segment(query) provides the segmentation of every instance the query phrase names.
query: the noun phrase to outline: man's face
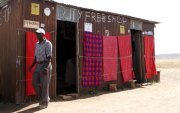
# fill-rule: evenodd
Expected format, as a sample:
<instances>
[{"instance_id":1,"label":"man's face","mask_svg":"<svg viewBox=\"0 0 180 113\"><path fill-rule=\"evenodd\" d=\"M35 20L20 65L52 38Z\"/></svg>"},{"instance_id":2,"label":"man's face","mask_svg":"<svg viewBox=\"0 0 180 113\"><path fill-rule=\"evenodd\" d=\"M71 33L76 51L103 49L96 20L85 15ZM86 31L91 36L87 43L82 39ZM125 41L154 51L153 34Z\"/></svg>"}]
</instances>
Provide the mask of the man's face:
<instances>
[{"instance_id":1,"label":"man's face","mask_svg":"<svg viewBox=\"0 0 180 113\"><path fill-rule=\"evenodd\" d=\"M40 33L36 33L36 35L38 39L39 40L43 38L44 34Z\"/></svg>"}]
</instances>

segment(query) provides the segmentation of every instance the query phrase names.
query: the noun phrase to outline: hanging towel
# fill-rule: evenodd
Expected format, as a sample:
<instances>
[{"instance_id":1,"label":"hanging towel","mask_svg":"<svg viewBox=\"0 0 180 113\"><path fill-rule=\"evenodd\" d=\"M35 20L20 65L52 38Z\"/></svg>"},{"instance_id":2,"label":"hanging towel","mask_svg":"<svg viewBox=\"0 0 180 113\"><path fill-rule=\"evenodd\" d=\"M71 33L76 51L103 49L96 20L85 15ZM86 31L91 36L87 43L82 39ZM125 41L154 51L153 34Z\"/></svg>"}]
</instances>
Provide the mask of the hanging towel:
<instances>
[{"instance_id":1,"label":"hanging towel","mask_svg":"<svg viewBox=\"0 0 180 113\"><path fill-rule=\"evenodd\" d=\"M103 69L104 81L108 81L117 80L117 71L118 53L117 38L116 36L104 36L103 39Z\"/></svg>"},{"instance_id":2,"label":"hanging towel","mask_svg":"<svg viewBox=\"0 0 180 113\"><path fill-rule=\"evenodd\" d=\"M122 77L124 82L126 82L130 80L133 80L134 78L133 66L132 61L132 49L131 42L131 38L128 34L128 36L118 36L119 53L120 55L120 62Z\"/></svg>"},{"instance_id":3,"label":"hanging towel","mask_svg":"<svg viewBox=\"0 0 180 113\"><path fill-rule=\"evenodd\" d=\"M145 52L144 50L145 57L144 55L145 59L145 64L146 74L146 78L151 78L153 76L157 75L156 67L155 63L155 59L154 55L155 57L154 53L155 55L154 50L154 37L152 36L144 36L144 42L145 50L144 48Z\"/></svg>"},{"instance_id":4,"label":"hanging towel","mask_svg":"<svg viewBox=\"0 0 180 113\"><path fill-rule=\"evenodd\" d=\"M35 46L38 40L37 41L36 34L33 32L26 32L26 96L35 95L36 95L36 94L32 85L32 73L34 72L34 68L33 67L32 72L29 72L28 69L31 65L34 59ZM45 35L46 39L50 40L50 33L46 33Z\"/></svg>"},{"instance_id":5,"label":"hanging towel","mask_svg":"<svg viewBox=\"0 0 180 113\"><path fill-rule=\"evenodd\" d=\"M84 34L83 43L83 61L83 69L82 82L82 86L99 86L101 81L102 75L102 36L100 35L93 34L89 32L85 32Z\"/></svg>"}]
</instances>

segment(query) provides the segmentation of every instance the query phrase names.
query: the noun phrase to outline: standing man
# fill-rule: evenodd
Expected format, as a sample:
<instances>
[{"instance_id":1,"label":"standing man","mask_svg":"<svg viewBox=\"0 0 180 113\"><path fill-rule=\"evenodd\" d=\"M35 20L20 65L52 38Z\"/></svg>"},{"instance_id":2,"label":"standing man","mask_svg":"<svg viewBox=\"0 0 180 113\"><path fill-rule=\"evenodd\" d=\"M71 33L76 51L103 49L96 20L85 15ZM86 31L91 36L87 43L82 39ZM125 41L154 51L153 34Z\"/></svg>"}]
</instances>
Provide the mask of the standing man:
<instances>
[{"instance_id":1,"label":"standing man","mask_svg":"<svg viewBox=\"0 0 180 113\"><path fill-rule=\"evenodd\" d=\"M49 41L44 37L45 33L45 30L41 28L40 28L35 31L38 40L37 44L36 42L35 53L34 60L32 64L29 68L30 73L35 64L37 64L34 71L32 79L32 84L34 88L37 95L38 96L40 97L39 105L39 109L43 109L48 107L48 103L50 99L49 96L49 86L51 78L52 64L51 66L52 50L52 43Z\"/></svg>"}]
</instances>

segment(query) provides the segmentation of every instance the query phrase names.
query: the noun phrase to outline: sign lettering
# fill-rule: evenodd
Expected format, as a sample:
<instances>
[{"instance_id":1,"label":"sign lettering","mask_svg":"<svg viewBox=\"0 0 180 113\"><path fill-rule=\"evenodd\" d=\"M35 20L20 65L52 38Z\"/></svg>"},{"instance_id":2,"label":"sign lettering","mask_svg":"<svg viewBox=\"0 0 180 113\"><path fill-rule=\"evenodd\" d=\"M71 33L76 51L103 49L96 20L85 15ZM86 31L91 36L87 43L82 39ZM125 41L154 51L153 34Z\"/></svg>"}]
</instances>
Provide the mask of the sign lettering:
<instances>
[{"instance_id":1,"label":"sign lettering","mask_svg":"<svg viewBox=\"0 0 180 113\"><path fill-rule=\"evenodd\" d=\"M40 24L40 22L34 21L24 20L24 25L23 23L24 28L32 28L36 29L39 28Z\"/></svg>"},{"instance_id":2,"label":"sign lettering","mask_svg":"<svg viewBox=\"0 0 180 113\"><path fill-rule=\"evenodd\" d=\"M11 11L11 7L7 7L4 9L0 10L0 27L4 22L8 22L10 17Z\"/></svg>"},{"instance_id":3,"label":"sign lettering","mask_svg":"<svg viewBox=\"0 0 180 113\"><path fill-rule=\"evenodd\" d=\"M84 15L85 13L85 22L90 22L88 21L95 22L99 22L97 23L101 22L116 23L122 24L127 22L127 19L125 17L117 16L110 15L106 15L103 13L97 13L93 12L85 11Z\"/></svg>"},{"instance_id":4,"label":"sign lettering","mask_svg":"<svg viewBox=\"0 0 180 113\"><path fill-rule=\"evenodd\" d=\"M92 22L90 23L95 22L99 23L102 22L115 23L122 24L127 22L127 19L126 18L121 16L107 15L103 13L95 12L85 11L81 11L78 9L68 7L60 5L58 5L57 8L57 19L60 20L66 21L79 22L79 20L81 17L83 13L85 18L84 19L85 22Z\"/></svg>"}]
</instances>

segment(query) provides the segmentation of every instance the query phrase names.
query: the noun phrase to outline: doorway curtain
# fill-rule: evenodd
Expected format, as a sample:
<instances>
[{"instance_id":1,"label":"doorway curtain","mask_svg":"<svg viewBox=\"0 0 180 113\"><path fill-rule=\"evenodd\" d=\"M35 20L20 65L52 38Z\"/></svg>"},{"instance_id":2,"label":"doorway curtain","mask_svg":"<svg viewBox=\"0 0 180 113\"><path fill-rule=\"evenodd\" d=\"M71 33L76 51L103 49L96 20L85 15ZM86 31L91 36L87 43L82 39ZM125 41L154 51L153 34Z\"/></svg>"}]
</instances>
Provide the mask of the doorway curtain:
<instances>
[{"instance_id":1,"label":"doorway curtain","mask_svg":"<svg viewBox=\"0 0 180 113\"><path fill-rule=\"evenodd\" d=\"M32 72L30 72L28 71L28 67L30 67L34 59L35 46L38 40L37 41L36 34L33 32L26 32L26 61L25 59L26 63L26 83L25 81L26 85L26 96L36 95L36 94L32 85L32 75L34 71L34 69L33 67ZM47 40L50 40L51 39L51 35L50 33L46 33L45 36Z\"/></svg>"},{"instance_id":2,"label":"doorway curtain","mask_svg":"<svg viewBox=\"0 0 180 113\"><path fill-rule=\"evenodd\" d=\"M149 78L153 78L151 77L157 75L156 67L155 62L155 53L154 49L155 51L154 46L155 46L154 43L154 36L144 36L144 51L145 65L146 78L148 79Z\"/></svg>"}]
</instances>

